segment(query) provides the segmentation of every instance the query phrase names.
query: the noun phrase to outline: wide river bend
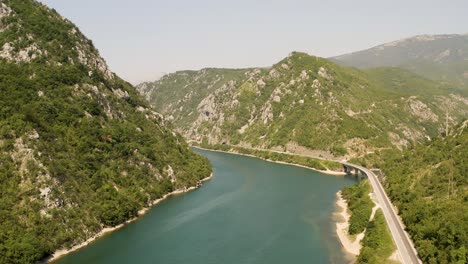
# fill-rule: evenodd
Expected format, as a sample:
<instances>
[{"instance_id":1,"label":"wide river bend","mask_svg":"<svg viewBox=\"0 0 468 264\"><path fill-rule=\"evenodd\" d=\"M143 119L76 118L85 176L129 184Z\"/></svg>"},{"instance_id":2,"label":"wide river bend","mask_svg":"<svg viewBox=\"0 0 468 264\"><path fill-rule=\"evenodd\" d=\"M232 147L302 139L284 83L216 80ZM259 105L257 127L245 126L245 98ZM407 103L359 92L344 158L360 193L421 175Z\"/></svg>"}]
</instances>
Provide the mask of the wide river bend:
<instances>
[{"instance_id":1,"label":"wide river bend","mask_svg":"<svg viewBox=\"0 0 468 264\"><path fill-rule=\"evenodd\" d=\"M334 219L336 192L356 181L352 177L334 176L326 175L300 167L272 163L249 157L201 150L195 150L211 160L214 171L213 179L204 183L201 188L185 194L171 197L156 206L138 220L98 240L86 247L61 258L55 263L66 264L98 263L103 264L143 263L179 264L183 263L198 264L225 264L344 263L349 262L336 235Z\"/></svg>"}]
</instances>

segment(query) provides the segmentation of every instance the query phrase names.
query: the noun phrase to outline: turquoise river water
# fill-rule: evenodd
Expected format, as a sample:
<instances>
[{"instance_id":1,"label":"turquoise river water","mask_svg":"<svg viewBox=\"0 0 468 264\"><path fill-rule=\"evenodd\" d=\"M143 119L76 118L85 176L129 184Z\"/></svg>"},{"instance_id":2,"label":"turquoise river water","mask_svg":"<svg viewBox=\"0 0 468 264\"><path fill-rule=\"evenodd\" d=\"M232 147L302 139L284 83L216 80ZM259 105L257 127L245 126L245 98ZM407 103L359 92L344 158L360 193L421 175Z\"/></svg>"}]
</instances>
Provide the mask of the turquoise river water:
<instances>
[{"instance_id":1,"label":"turquoise river water","mask_svg":"<svg viewBox=\"0 0 468 264\"><path fill-rule=\"evenodd\" d=\"M325 175L308 169L292 166L272 163L253 158L230 154L196 150L211 161L214 171L214 177L200 188L185 194L171 197L156 206L136 221L99 239L87 247L65 256L56 262L60 264L80 264L84 263L115 264L127 263L196 264L223 264L344 263L349 261L345 255L336 234L334 219L336 192L345 186L356 182L350 177Z\"/></svg>"}]
</instances>

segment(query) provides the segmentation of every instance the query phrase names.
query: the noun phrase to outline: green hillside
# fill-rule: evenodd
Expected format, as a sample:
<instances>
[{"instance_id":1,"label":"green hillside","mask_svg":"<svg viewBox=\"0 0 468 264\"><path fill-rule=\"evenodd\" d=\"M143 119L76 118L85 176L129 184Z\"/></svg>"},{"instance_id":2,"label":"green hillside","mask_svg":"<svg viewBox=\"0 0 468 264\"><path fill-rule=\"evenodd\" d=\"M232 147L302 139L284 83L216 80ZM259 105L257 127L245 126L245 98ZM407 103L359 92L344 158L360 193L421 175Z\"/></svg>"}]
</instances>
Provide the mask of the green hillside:
<instances>
[{"instance_id":1,"label":"green hillside","mask_svg":"<svg viewBox=\"0 0 468 264\"><path fill-rule=\"evenodd\" d=\"M437 136L445 127L447 112L449 124L454 124L468 114L468 100L455 87L435 82L400 69L392 68L363 71L339 66L331 61L296 52L269 68L238 70L205 69L199 72L181 72L168 75L158 81L137 86L155 108L172 120L177 130L188 139L207 144L225 144L266 149L284 150L296 153L321 155L326 157L347 155L360 156L384 148L402 148L425 138Z\"/></svg>"},{"instance_id":2,"label":"green hillside","mask_svg":"<svg viewBox=\"0 0 468 264\"><path fill-rule=\"evenodd\" d=\"M414 242L421 260L425 263L466 263L468 259L468 157L468 122L465 121L461 126L451 131L450 136L443 138L439 137L425 144L420 144L402 152L391 151L381 152L373 162L367 160L367 165L381 168L385 176L382 178L388 194L394 204L399 208L400 214L408 231Z\"/></svg>"},{"instance_id":3,"label":"green hillside","mask_svg":"<svg viewBox=\"0 0 468 264\"><path fill-rule=\"evenodd\" d=\"M208 161L192 151L181 136L174 133L160 115L152 110L131 85L125 82L111 72L91 42L71 23L52 10L34 0L5 0L0 3L0 203L0 263L33 263L61 248L74 245L94 235L105 227L114 226L136 216L138 211L154 200L175 189L196 185L199 180L208 176L211 171Z\"/></svg>"}]
</instances>

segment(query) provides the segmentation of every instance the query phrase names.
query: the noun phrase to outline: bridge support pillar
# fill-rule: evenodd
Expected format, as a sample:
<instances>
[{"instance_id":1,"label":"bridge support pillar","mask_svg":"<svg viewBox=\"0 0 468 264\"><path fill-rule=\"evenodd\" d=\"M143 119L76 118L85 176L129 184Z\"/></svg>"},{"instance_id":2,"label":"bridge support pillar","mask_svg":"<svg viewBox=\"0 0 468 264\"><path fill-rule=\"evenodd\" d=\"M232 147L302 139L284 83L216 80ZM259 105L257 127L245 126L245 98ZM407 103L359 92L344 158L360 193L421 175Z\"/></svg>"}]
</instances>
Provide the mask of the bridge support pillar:
<instances>
[{"instance_id":1,"label":"bridge support pillar","mask_svg":"<svg viewBox=\"0 0 468 264\"><path fill-rule=\"evenodd\" d=\"M343 165L344 172L347 174L349 174L351 172L351 168L350 168L345 165Z\"/></svg>"}]
</instances>

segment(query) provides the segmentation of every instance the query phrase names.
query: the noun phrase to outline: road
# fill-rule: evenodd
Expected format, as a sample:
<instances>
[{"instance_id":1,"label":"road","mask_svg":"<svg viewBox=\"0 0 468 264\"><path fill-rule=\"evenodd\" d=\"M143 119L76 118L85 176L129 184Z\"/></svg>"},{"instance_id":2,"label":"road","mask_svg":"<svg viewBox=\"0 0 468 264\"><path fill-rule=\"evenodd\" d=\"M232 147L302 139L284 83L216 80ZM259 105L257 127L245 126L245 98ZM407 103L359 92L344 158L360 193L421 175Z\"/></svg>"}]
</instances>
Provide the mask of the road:
<instances>
[{"instance_id":1,"label":"road","mask_svg":"<svg viewBox=\"0 0 468 264\"><path fill-rule=\"evenodd\" d=\"M417 264L422 263L419 259L417 255L416 251L408 235L404 229L403 225L400 219L395 211L393 206L390 201L377 177L374 173L366 168L356 165L344 162L342 164L348 167L351 167L359 170L366 174L371 184L377 199L381 207L392 236L400 255L403 264Z\"/></svg>"}]
</instances>

